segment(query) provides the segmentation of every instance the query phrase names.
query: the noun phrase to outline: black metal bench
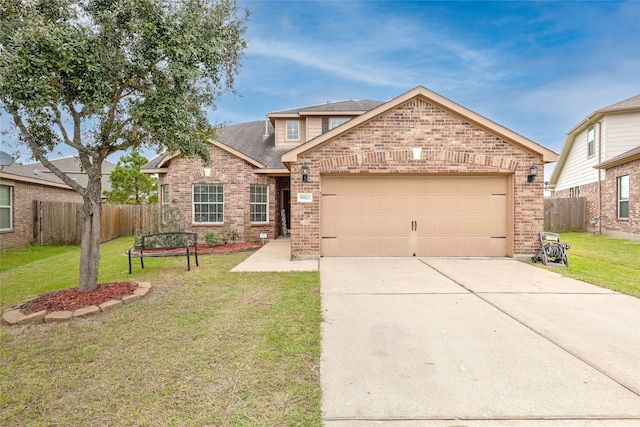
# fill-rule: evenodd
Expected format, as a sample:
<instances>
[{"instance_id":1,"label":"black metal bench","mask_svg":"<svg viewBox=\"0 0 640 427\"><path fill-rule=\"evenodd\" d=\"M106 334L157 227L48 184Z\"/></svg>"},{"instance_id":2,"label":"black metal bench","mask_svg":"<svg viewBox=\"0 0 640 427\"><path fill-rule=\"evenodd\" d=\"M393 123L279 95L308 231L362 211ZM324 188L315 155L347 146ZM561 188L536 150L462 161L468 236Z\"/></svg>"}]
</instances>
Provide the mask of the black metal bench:
<instances>
[{"instance_id":1,"label":"black metal bench","mask_svg":"<svg viewBox=\"0 0 640 427\"><path fill-rule=\"evenodd\" d=\"M132 274L132 258L140 258L142 269L144 265L143 259L149 257L163 257L186 256L188 271L190 271L190 256L195 255L196 266L198 266L197 239L197 233L187 232L168 232L142 236L138 245L131 246L128 251L129 270L129 274Z\"/></svg>"}]
</instances>

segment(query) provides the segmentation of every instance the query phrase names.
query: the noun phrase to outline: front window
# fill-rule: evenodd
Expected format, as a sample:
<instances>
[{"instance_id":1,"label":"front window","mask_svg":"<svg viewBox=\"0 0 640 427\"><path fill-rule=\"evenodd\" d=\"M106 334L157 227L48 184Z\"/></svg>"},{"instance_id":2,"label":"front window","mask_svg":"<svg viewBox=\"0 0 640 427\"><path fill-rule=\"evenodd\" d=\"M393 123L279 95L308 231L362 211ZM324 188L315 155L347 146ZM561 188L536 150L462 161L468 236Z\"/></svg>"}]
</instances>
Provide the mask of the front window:
<instances>
[{"instance_id":1,"label":"front window","mask_svg":"<svg viewBox=\"0 0 640 427\"><path fill-rule=\"evenodd\" d=\"M161 185L160 198L161 196L161 207L162 219L164 222L165 218L165 212L166 212L168 208L170 203L169 186L168 184L163 184L165 185Z\"/></svg>"},{"instance_id":2,"label":"front window","mask_svg":"<svg viewBox=\"0 0 640 427\"><path fill-rule=\"evenodd\" d=\"M588 157L590 157L594 155L595 151L595 132L594 127L592 127L588 129L587 136L587 145Z\"/></svg>"},{"instance_id":3,"label":"front window","mask_svg":"<svg viewBox=\"0 0 640 427\"><path fill-rule=\"evenodd\" d=\"M0 185L0 230L12 230L12 195L13 187L5 185Z\"/></svg>"},{"instance_id":4,"label":"front window","mask_svg":"<svg viewBox=\"0 0 640 427\"><path fill-rule=\"evenodd\" d=\"M350 118L344 117L335 117L331 118L327 117L323 117L322 120L322 133L325 133L334 128L350 120Z\"/></svg>"},{"instance_id":5,"label":"front window","mask_svg":"<svg viewBox=\"0 0 640 427\"><path fill-rule=\"evenodd\" d=\"M193 187L193 223L215 223L219 224L224 222L224 202L223 185L219 184L212 185L208 184L195 184Z\"/></svg>"},{"instance_id":6,"label":"front window","mask_svg":"<svg viewBox=\"0 0 640 427\"><path fill-rule=\"evenodd\" d=\"M297 120L287 120L286 123L286 139L289 140L299 140L299 121Z\"/></svg>"},{"instance_id":7,"label":"front window","mask_svg":"<svg viewBox=\"0 0 640 427\"><path fill-rule=\"evenodd\" d=\"M268 222L268 187L265 185L251 185L250 194L250 215L252 223L264 223Z\"/></svg>"},{"instance_id":8,"label":"front window","mask_svg":"<svg viewBox=\"0 0 640 427\"><path fill-rule=\"evenodd\" d=\"M618 218L629 219L629 206L630 186L629 175L618 177Z\"/></svg>"},{"instance_id":9,"label":"front window","mask_svg":"<svg viewBox=\"0 0 640 427\"><path fill-rule=\"evenodd\" d=\"M341 117L335 117L330 119L330 129L332 129L350 120L349 118Z\"/></svg>"}]
</instances>

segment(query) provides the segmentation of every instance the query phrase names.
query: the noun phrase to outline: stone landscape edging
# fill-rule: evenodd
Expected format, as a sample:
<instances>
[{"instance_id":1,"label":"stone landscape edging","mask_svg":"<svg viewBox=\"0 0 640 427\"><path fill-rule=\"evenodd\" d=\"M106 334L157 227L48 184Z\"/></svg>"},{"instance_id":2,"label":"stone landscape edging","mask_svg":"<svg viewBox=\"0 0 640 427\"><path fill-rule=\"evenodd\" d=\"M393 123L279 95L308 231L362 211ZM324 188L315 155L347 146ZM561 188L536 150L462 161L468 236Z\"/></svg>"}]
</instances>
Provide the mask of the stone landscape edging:
<instances>
[{"instance_id":1,"label":"stone landscape edging","mask_svg":"<svg viewBox=\"0 0 640 427\"><path fill-rule=\"evenodd\" d=\"M100 313L104 313L112 311L122 306L138 300L145 296L152 288L150 282L143 282L131 281L132 284L137 284L136 288L132 294L112 299L99 305L95 305L89 306L72 311L50 311L44 310L26 315L22 313L20 308L29 301L26 301L14 307L2 315L2 323L9 325L21 325L37 323L51 323L68 321Z\"/></svg>"}]
</instances>

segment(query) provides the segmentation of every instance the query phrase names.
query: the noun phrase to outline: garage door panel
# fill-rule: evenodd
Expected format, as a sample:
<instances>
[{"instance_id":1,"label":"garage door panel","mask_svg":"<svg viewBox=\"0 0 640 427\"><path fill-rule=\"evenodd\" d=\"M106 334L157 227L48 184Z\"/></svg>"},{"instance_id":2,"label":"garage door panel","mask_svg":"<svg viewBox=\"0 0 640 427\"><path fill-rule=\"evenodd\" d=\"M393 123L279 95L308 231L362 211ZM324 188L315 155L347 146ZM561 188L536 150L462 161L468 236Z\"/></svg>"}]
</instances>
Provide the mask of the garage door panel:
<instances>
[{"instance_id":1,"label":"garage door panel","mask_svg":"<svg viewBox=\"0 0 640 427\"><path fill-rule=\"evenodd\" d=\"M338 218L340 217L325 218L323 225L323 237L350 236L367 236L371 235L382 236L396 236L402 233L406 237L410 231L410 220L401 218L394 216L379 215L375 216Z\"/></svg>"},{"instance_id":2,"label":"garage door panel","mask_svg":"<svg viewBox=\"0 0 640 427\"><path fill-rule=\"evenodd\" d=\"M419 256L504 256L508 254L508 216L507 177L400 177L380 176L376 177L330 176L322 178L322 205L321 232L323 237L333 237L322 241L322 256L406 256L415 253Z\"/></svg>"},{"instance_id":3,"label":"garage door panel","mask_svg":"<svg viewBox=\"0 0 640 427\"><path fill-rule=\"evenodd\" d=\"M385 236L380 237L368 236L362 236L356 237L352 236L339 239L325 238L322 242L324 251L328 253L337 253L341 254L332 256L409 256L406 242L406 238L402 238Z\"/></svg>"}]
</instances>

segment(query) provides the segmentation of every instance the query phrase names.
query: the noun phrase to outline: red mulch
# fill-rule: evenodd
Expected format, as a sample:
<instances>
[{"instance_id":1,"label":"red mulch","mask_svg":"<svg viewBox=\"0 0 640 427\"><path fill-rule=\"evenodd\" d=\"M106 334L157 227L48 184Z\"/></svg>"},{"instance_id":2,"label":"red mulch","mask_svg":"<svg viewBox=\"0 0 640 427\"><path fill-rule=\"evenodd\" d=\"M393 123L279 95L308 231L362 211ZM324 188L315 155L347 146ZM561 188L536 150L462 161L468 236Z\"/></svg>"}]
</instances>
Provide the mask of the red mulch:
<instances>
[{"instance_id":1,"label":"red mulch","mask_svg":"<svg viewBox=\"0 0 640 427\"><path fill-rule=\"evenodd\" d=\"M72 311L93 305L98 305L113 299L133 294L135 287L129 282L113 282L98 284L97 290L81 292L76 288L72 288L44 294L28 302L22 310L23 314L31 314L42 310L53 311ZM202 244L197 245L199 254L226 253L256 249L262 246L259 244L245 242L247 243L236 243L212 247Z\"/></svg>"},{"instance_id":2,"label":"red mulch","mask_svg":"<svg viewBox=\"0 0 640 427\"><path fill-rule=\"evenodd\" d=\"M243 243L233 243L214 247L210 247L205 244L197 244L198 254L225 253L236 252L257 249L263 245L249 242L245 242Z\"/></svg>"},{"instance_id":3,"label":"red mulch","mask_svg":"<svg viewBox=\"0 0 640 427\"><path fill-rule=\"evenodd\" d=\"M22 311L25 315L43 310L52 311L72 311L93 305L99 305L112 299L132 294L136 288L129 282L112 282L110 283L98 284L98 288L93 291L86 291L80 292L77 287L44 294L26 303L26 307Z\"/></svg>"}]
</instances>

